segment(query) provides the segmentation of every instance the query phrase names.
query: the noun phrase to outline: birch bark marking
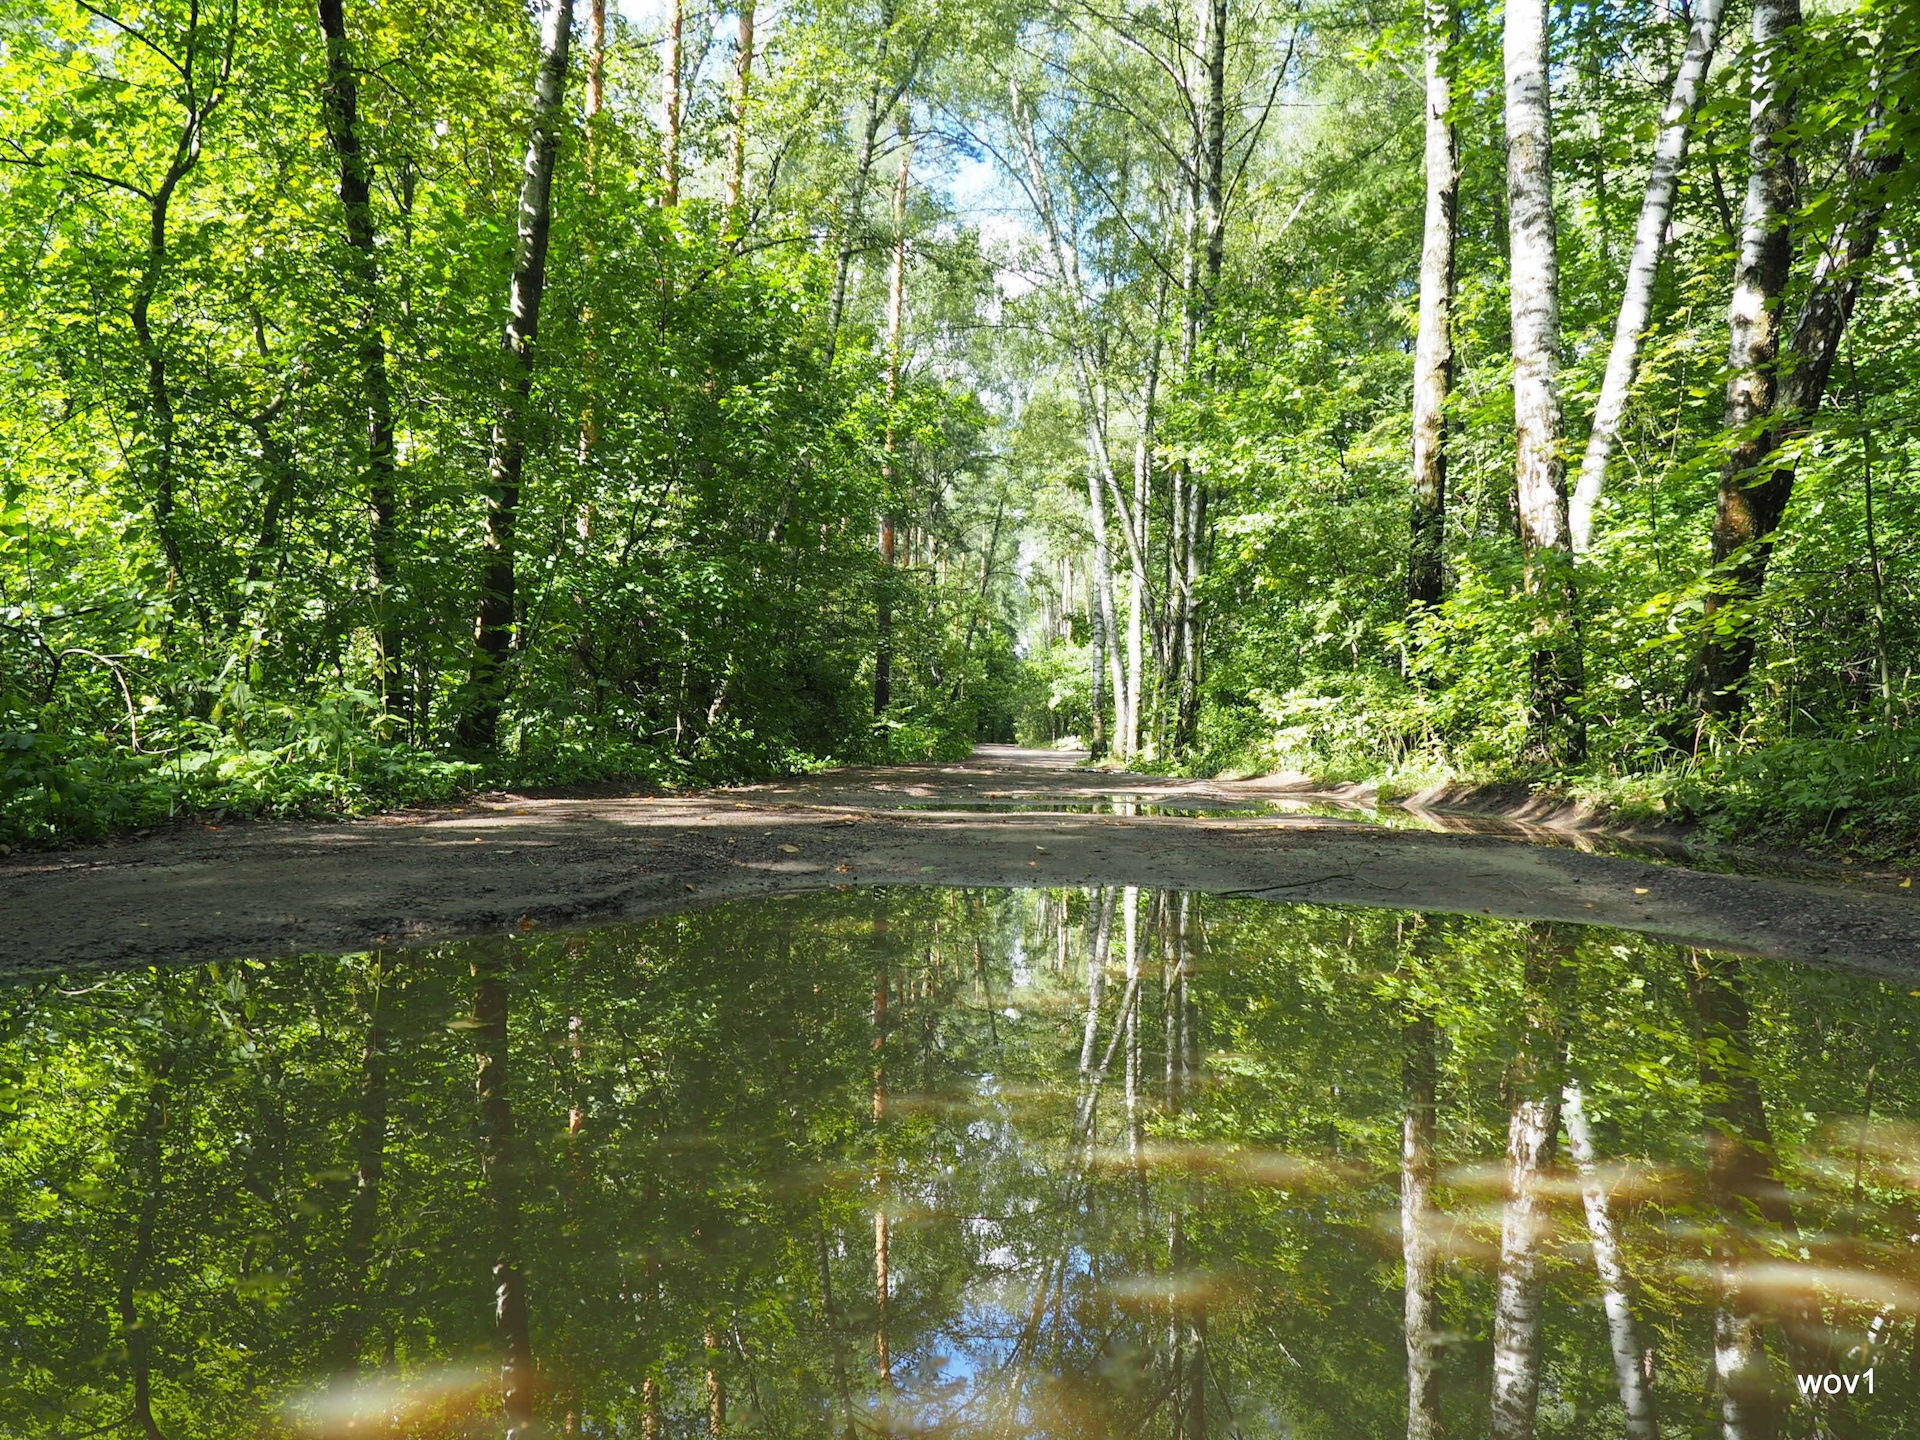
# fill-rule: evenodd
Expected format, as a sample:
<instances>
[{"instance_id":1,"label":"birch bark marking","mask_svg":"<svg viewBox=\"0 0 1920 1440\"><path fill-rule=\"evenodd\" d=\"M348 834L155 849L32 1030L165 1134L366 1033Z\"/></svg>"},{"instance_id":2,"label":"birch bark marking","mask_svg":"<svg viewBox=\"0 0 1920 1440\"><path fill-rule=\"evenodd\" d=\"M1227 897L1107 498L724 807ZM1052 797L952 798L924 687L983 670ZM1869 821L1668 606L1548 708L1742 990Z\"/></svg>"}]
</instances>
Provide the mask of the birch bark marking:
<instances>
[{"instance_id":1,"label":"birch bark marking","mask_svg":"<svg viewBox=\"0 0 1920 1440\"><path fill-rule=\"evenodd\" d=\"M873 713L883 715L890 706L893 650L892 599L892 572L896 558L896 529L892 505L897 474L897 418L895 412L902 373L907 255L906 224L913 145L908 117L902 116L899 127L901 154L893 192L894 237L887 318L886 360L887 366L886 395L888 414L884 437L883 490L879 543L882 571L877 608L877 638Z\"/></svg>"},{"instance_id":2,"label":"birch bark marking","mask_svg":"<svg viewBox=\"0 0 1920 1440\"><path fill-rule=\"evenodd\" d=\"M660 125L662 144L660 167L660 205L670 207L679 204L680 166L679 149L681 106L680 91L684 13L683 0L669 0L663 38Z\"/></svg>"},{"instance_id":3,"label":"birch bark marking","mask_svg":"<svg viewBox=\"0 0 1920 1440\"><path fill-rule=\"evenodd\" d=\"M1453 375L1451 308L1455 283L1455 258L1459 175L1457 133L1451 114L1450 54L1457 25L1450 0L1426 0L1424 7L1425 49L1425 166L1426 194L1413 391L1412 440L1413 495L1407 595L1412 609L1431 607L1440 601L1444 586L1444 541L1447 495L1447 406Z\"/></svg>"},{"instance_id":4,"label":"birch bark marking","mask_svg":"<svg viewBox=\"0 0 1920 1440\"><path fill-rule=\"evenodd\" d=\"M1433 1195L1437 1122L1437 1028L1431 1014L1420 1013L1403 1028L1403 1119L1401 1189L1402 1250L1405 1275L1403 1313L1407 1355L1407 1440L1435 1440L1439 1427L1437 1376L1438 1328L1436 1222Z\"/></svg>"},{"instance_id":5,"label":"birch bark marking","mask_svg":"<svg viewBox=\"0 0 1920 1440\"><path fill-rule=\"evenodd\" d=\"M1515 477L1527 591L1537 604L1530 690L1530 714L1536 750L1547 757L1577 759L1584 748L1581 728L1569 705L1582 684L1577 612L1567 521L1562 410L1557 378L1560 338L1556 225L1552 207L1552 159L1547 0L1511 0L1503 29L1510 255L1510 303L1516 443Z\"/></svg>"},{"instance_id":6,"label":"birch bark marking","mask_svg":"<svg viewBox=\"0 0 1920 1440\"><path fill-rule=\"evenodd\" d=\"M1512 1098L1507 1153L1507 1185L1496 1286L1490 1440L1533 1440L1540 1384L1543 1283L1540 1266L1551 1226L1545 1182L1554 1151L1560 1116L1561 1035L1550 997L1559 941L1548 926L1534 927L1527 960L1528 1030L1506 1080Z\"/></svg>"},{"instance_id":7,"label":"birch bark marking","mask_svg":"<svg viewBox=\"0 0 1920 1440\"><path fill-rule=\"evenodd\" d=\"M1687 44L1662 115L1604 376L1578 478L1569 506L1569 527L1574 553L1583 555L1590 547L1593 517L1637 371L1657 279L1704 79L1716 48L1724 0L1696 0Z\"/></svg>"},{"instance_id":8,"label":"birch bark marking","mask_svg":"<svg viewBox=\"0 0 1920 1440\"><path fill-rule=\"evenodd\" d=\"M1797 472L1792 458L1781 462L1782 447L1806 435L1822 401L1866 271L1876 253L1887 197L1882 182L1901 167L1906 158L1899 145L1875 144L1872 136L1881 126L1880 106L1870 108L1867 124L1854 135L1848 162L1849 197L1857 208L1829 238L1820 255L1787 348L1791 363L1782 366L1772 409L1772 450L1765 458L1766 474L1741 481L1738 496L1729 496L1727 476L1723 475L1720 513L1731 514L1740 506L1753 539L1722 556L1718 513L1714 551L1719 578L1708 604L1749 606L1759 597L1764 585L1776 534L1792 497ZM1718 677L1704 689L1709 700L1718 699L1720 719L1734 719L1745 705L1744 684L1758 649L1751 621L1744 618L1726 632L1712 632L1713 646L1703 648L1703 662L1712 647Z\"/></svg>"},{"instance_id":9,"label":"birch bark marking","mask_svg":"<svg viewBox=\"0 0 1920 1440\"><path fill-rule=\"evenodd\" d=\"M1627 1440L1660 1440L1653 1394L1642 1368L1642 1351L1631 1303L1631 1284L1622 1261L1614 1228L1607 1191L1599 1170L1585 1110L1583 1090L1578 1081L1569 1081L1562 1091L1562 1117L1571 1158L1575 1161L1596 1270L1600 1281L1614 1365L1625 1416Z\"/></svg>"},{"instance_id":10,"label":"birch bark marking","mask_svg":"<svg viewBox=\"0 0 1920 1440\"><path fill-rule=\"evenodd\" d=\"M1751 28L1750 172L1730 307L1729 371L1724 424L1733 436L1722 470L1712 534L1712 562L1717 581L1709 586L1703 615L1708 637L1700 649L1693 686L1695 702L1703 716L1729 720L1743 705L1738 690L1750 664L1753 640L1745 624L1738 634L1718 635L1712 625L1715 614L1743 590L1740 560L1752 562L1756 548L1777 522L1756 483L1779 440L1769 423L1777 398L1782 299L1792 262L1791 215L1798 201L1793 162L1783 132L1792 122L1797 94L1788 74L1801 14L1799 0L1754 0Z\"/></svg>"},{"instance_id":11,"label":"birch bark marking","mask_svg":"<svg viewBox=\"0 0 1920 1440\"><path fill-rule=\"evenodd\" d=\"M359 334L358 361L366 415L367 487L375 628L381 651L379 690L388 708L404 717L411 709L406 687L401 619L392 595L398 576L395 429L384 333L376 317L379 277L369 169L357 125L357 81L351 59L342 0L319 0L318 14L325 41L326 83L321 100L327 136L339 162L338 194L343 207L350 262L349 268Z\"/></svg>"},{"instance_id":12,"label":"birch bark marking","mask_svg":"<svg viewBox=\"0 0 1920 1440\"><path fill-rule=\"evenodd\" d=\"M732 119L733 123L725 184L725 227L728 234L737 236L744 228L743 204L746 164L747 120L755 42L755 0L739 0L735 85Z\"/></svg>"},{"instance_id":13,"label":"birch bark marking","mask_svg":"<svg viewBox=\"0 0 1920 1440\"><path fill-rule=\"evenodd\" d=\"M485 568L475 626L476 653L468 675L469 703L460 725L461 742L474 748L493 744L504 699L504 666L512 643L515 602L515 537L521 476L525 458L525 413L529 404L551 220L551 187L560 134L574 0L548 0L544 14L528 147L523 164L516 237L503 348L510 364L493 430L489 478L485 498Z\"/></svg>"}]
</instances>

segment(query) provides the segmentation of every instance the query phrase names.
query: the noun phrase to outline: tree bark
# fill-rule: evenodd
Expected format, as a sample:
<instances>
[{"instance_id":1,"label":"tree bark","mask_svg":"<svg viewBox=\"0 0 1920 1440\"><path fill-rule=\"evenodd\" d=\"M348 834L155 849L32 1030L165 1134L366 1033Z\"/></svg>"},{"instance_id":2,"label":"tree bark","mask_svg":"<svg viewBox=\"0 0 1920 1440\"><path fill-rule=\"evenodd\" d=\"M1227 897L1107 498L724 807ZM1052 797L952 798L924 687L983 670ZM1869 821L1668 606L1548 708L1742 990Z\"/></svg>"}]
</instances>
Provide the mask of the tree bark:
<instances>
[{"instance_id":1,"label":"tree bark","mask_svg":"<svg viewBox=\"0 0 1920 1440\"><path fill-rule=\"evenodd\" d=\"M1577 605L1568 529L1563 444L1564 424L1557 378L1560 342L1557 237L1552 202L1552 159L1547 0L1516 0L1507 7L1503 31L1510 265L1510 304L1516 444L1516 488L1520 534L1526 564L1525 587L1535 606L1529 706L1534 748L1542 759L1578 760L1584 749L1583 729L1572 705L1582 681Z\"/></svg>"},{"instance_id":2,"label":"tree bark","mask_svg":"<svg viewBox=\"0 0 1920 1440\"><path fill-rule=\"evenodd\" d=\"M1723 1440L1768 1440L1777 1430L1782 1406L1771 1375L1763 1334L1765 1317L1741 1277L1753 1250L1756 1219L1789 1236L1796 1232L1791 1206L1773 1171L1771 1135L1750 1057L1750 1014L1740 980L1740 961L1692 952L1689 978L1698 1029L1708 1196L1719 1217L1711 1243L1711 1263L1718 1293L1713 1322L1713 1372L1720 1399Z\"/></svg>"},{"instance_id":3,"label":"tree bark","mask_svg":"<svg viewBox=\"0 0 1920 1440\"><path fill-rule=\"evenodd\" d=\"M349 1204L341 1261L341 1291L345 1302L342 1315L330 1339L330 1389L340 1398L350 1398L357 1384L361 1355L373 1319L368 1293L379 1221L385 1152L389 1125L387 1031L381 1008L380 988L376 987L368 1003L366 1038L354 1139L355 1181Z\"/></svg>"},{"instance_id":4,"label":"tree bark","mask_svg":"<svg viewBox=\"0 0 1920 1440\"><path fill-rule=\"evenodd\" d=\"M473 748L489 747L495 742L507 681L505 666L513 642L516 582L515 539L540 308L546 280L546 262L551 220L551 186L564 118L562 114L574 0L546 0L528 146L523 164L516 238L503 343L509 371L494 424L488 486L485 495L485 566L474 628L476 649L468 677L468 707L460 722L460 741Z\"/></svg>"},{"instance_id":5,"label":"tree bark","mask_svg":"<svg viewBox=\"0 0 1920 1440\"><path fill-rule=\"evenodd\" d=\"M322 96L323 116L330 143L339 162L338 194L343 208L359 343L358 363L366 413L367 487L375 627L381 650L379 690L385 706L404 719L410 711L401 614L393 592L398 580L398 510L394 420L385 335L378 318L379 271L371 191L371 169L364 151L357 123L358 90L341 0L319 0L318 14L325 41L326 84Z\"/></svg>"},{"instance_id":6,"label":"tree bark","mask_svg":"<svg viewBox=\"0 0 1920 1440\"><path fill-rule=\"evenodd\" d=\"M1188 368L1198 362L1210 383L1216 368L1206 354L1209 327L1224 260L1225 218L1225 73L1229 12L1227 0L1197 0L1197 28L1200 32L1204 93L1199 117L1194 203L1203 258L1197 292L1188 294L1190 337ZM1209 501L1205 478L1189 469L1181 609L1181 647L1183 652L1175 727L1175 748L1191 748L1197 732L1202 633L1199 616L1199 590L1204 564L1205 517Z\"/></svg>"},{"instance_id":7,"label":"tree bark","mask_svg":"<svg viewBox=\"0 0 1920 1440\"><path fill-rule=\"evenodd\" d=\"M1642 1366L1643 1352L1632 1307L1631 1287L1616 1238L1607 1191L1599 1170L1585 1111L1583 1090L1578 1081L1570 1081L1562 1091L1562 1117L1571 1158L1575 1162L1596 1270L1600 1281L1615 1371L1626 1420L1626 1440L1660 1440L1653 1394Z\"/></svg>"},{"instance_id":8,"label":"tree bark","mask_svg":"<svg viewBox=\"0 0 1920 1440\"><path fill-rule=\"evenodd\" d=\"M1719 25L1725 0L1695 0L1688 39L1660 123L1606 368L1576 486L1569 506L1569 529L1574 553L1583 555L1590 547L1593 517L1637 371L1661 263L1704 79L1717 46Z\"/></svg>"},{"instance_id":9,"label":"tree bark","mask_svg":"<svg viewBox=\"0 0 1920 1440\"><path fill-rule=\"evenodd\" d=\"M1403 1120L1401 1190L1402 1251L1405 1275L1403 1312L1407 1359L1407 1440L1435 1440L1439 1433L1437 1376L1438 1326L1436 1215L1433 1199L1437 1121L1437 1028L1431 1015L1422 1013L1410 1021L1403 1030Z\"/></svg>"},{"instance_id":10,"label":"tree bark","mask_svg":"<svg viewBox=\"0 0 1920 1440\"><path fill-rule=\"evenodd\" d=\"M471 966L475 984L472 1026L476 1049L476 1098L479 1120L481 1184L486 1203L487 1243L493 1254L496 1335L501 1348L502 1403L507 1426L505 1440L524 1440L533 1434L533 1366L528 1303L520 1251L520 1161L509 1092L508 995L500 956L487 952Z\"/></svg>"},{"instance_id":11,"label":"tree bark","mask_svg":"<svg viewBox=\"0 0 1920 1440\"><path fill-rule=\"evenodd\" d=\"M1750 172L1730 309L1729 373L1724 424L1733 437L1723 466L1712 533L1713 581L1702 612L1708 635L1699 652L1693 682L1695 703L1705 718L1732 719L1744 705L1739 690L1752 663L1753 643L1749 627L1740 625L1738 634L1716 634L1716 614L1730 603L1757 594L1765 563L1760 547L1777 526L1786 502L1761 472L1779 441L1769 422L1776 405L1782 301L1792 262L1791 216L1798 203L1795 167L1786 134L1796 109L1797 88L1790 76L1800 17L1799 0L1754 0L1751 26Z\"/></svg>"},{"instance_id":12,"label":"tree bark","mask_svg":"<svg viewBox=\"0 0 1920 1440\"><path fill-rule=\"evenodd\" d=\"M739 5L732 126L725 184L725 229L728 235L740 235L745 227L744 204L748 114L755 41L755 0L736 0Z\"/></svg>"},{"instance_id":13,"label":"tree bark","mask_svg":"<svg viewBox=\"0 0 1920 1440\"><path fill-rule=\"evenodd\" d=\"M704 1389L706 1408L706 1433L712 1440L725 1434L727 1408L724 1378L720 1369L721 1346L711 1313L706 1316L703 1331L704 1367Z\"/></svg>"},{"instance_id":14,"label":"tree bark","mask_svg":"<svg viewBox=\"0 0 1920 1440\"><path fill-rule=\"evenodd\" d=\"M1457 23L1450 0L1425 0L1425 166L1426 192L1413 389L1413 496L1408 578L1408 606L1416 611L1438 604L1444 590L1444 544L1447 498L1447 405L1453 377L1451 310L1454 289L1459 174L1457 132L1452 116L1450 62Z\"/></svg>"},{"instance_id":15,"label":"tree bark","mask_svg":"<svg viewBox=\"0 0 1920 1440\"><path fill-rule=\"evenodd\" d=\"M146 1285L156 1255L160 1207L164 1193L163 1156L162 1147L168 1091L164 1078L156 1078L148 1089L137 1130L132 1134L132 1182L139 1195L133 1251L123 1271L115 1300L132 1384L132 1410L129 1419L138 1425L145 1440L165 1440L152 1409L152 1355L154 1326L141 1315L137 1298Z\"/></svg>"},{"instance_id":16,"label":"tree bark","mask_svg":"<svg viewBox=\"0 0 1920 1440\"><path fill-rule=\"evenodd\" d=\"M883 570L878 597L874 705L875 715L883 715L891 704L893 647L892 573L896 558L894 499L897 481L898 434L896 409L902 373L907 263L906 225L913 147L909 125L903 116L900 126L901 154L893 192L894 235L887 318L886 358L887 368L886 395L888 414L884 440L879 548Z\"/></svg>"},{"instance_id":17,"label":"tree bark","mask_svg":"<svg viewBox=\"0 0 1920 1440\"><path fill-rule=\"evenodd\" d=\"M590 120L604 111L604 73L606 42L606 0L590 0L588 30L587 95L587 115Z\"/></svg>"},{"instance_id":18,"label":"tree bark","mask_svg":"<svg viewBox=\"0 0 1920 1440\"><path fill-rule=\"evenodd\" d=\"M1872 133L1878 126L1879 106L1874 106L1868 124L1855 134L1848 159L1849 197L1854 209L1822 250L1787 347L1788 364L1776 355L1757 379L1767 393L1765 444L1752 447L1752 464L1736 470L1731 460L1722 474L1713 532L1714 576L1706 601L1707 635L1695 669L1695 699L1704 715L1726 722L1736 720L1746 706L1746 682L1758 650L1750 611L1763 589L1776 535L1790 502L1796 476L1794 462L1777 459L1785 443L1805 436L1823 399L1844 333L1856 305L1863 274L1878 246L1886 199L1882 183L1905 159L1898 147L1873 148ZM1778 317L1770 313L1765 318L1777 349ZM1785 236L1791 216L1782 214L1779 228ZM1715 615L1725 608L1733 614L1715 624ZM1729 382L1729 416L1732 412L1734 382ZM1781 244L1791 260L1790 237Z\"/></svg>"},{"instance_id":19,"label":"tree bark","mask_svg":"<svg viewBox=\"0 0 1920 1440\"><path fill-rule=\"evenodd\" d=\"M661 148L660 171L660 204L666 208L679 204L680 176L681 69L684 20L683 0L669 0L663 38L660 116Z\"/></svg>"},{"instance_id":20,"label":"tree bark","mask_svg":"<svg viewBox=\"0 0 1920 1440\"><path fill-rule=\"evenodd\" d=\"M1507 1185L1497 1277L1493 1338L1493 1377L1490 1440L1533 1440L1541 1375L1542 1255L1550 1230L1546 1182L1559 1128L1561 1049L1558 1020L1550 996L1559 940L1548 926L1536 926L1530 942L1527 964L1528 1032L1506 1078L1511 1101L1507 1159Z\"/></svg>"}]
</instances>

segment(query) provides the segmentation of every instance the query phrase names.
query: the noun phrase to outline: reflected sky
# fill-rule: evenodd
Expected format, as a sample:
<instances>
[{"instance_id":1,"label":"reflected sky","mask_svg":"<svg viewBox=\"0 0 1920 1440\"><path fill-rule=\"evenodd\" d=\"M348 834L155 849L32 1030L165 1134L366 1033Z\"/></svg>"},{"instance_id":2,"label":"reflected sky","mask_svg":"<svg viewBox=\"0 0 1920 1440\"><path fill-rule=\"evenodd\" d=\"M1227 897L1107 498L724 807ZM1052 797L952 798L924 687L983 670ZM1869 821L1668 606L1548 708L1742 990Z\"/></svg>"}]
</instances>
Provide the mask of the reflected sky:
<instances>
[{"instance_id":1,"label":"reflected sky","mask_svg":"<svg viewBox=\"0 0 1920 1440\"><path fill-rule=\"evenodd\" d=\"M337 957L58 977L0 991L2 1433L8 1436L956 1436L1380 1436L1487 1433L1492 1406L1519 1398L1538 1436L1620 1436L1631 1399L1665 1436L1920 1435L1913 1323L1920 1306L1920 1109L1914 996L1899 985L1685 949L1611 931L1127 890L914 890L754 900L629 925ZM1864 1376L1874 1390L1802 1396L1795 1374Z\"/></svg>"}]
</instances>

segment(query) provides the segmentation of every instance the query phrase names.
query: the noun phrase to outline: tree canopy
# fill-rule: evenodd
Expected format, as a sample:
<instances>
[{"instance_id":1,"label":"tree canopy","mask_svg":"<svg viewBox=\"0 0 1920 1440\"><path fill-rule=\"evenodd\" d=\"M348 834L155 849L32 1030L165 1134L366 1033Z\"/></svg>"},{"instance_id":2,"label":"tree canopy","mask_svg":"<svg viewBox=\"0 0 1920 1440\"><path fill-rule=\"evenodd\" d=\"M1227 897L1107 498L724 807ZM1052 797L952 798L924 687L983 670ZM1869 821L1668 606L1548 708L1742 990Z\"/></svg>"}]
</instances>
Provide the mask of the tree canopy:
<instances>
[{"instance_id":1,"label":"tree canopy","mask_svg":"<svg viewBox=\"0 0 1920 1440\"><path fill-rule=\"evenodd\" d=\"M1757 833L1911 843L1913 667L1920 650L1913 495L1915 17L1894 0L1389 6L1201 0L1194 6L917 0L543 5L5 0L0 99L0 699L7 843L60 841L190 811L346 810L500 781L727 778L841 759L953 756L977 738L1080 741L1140 767L1291 767L1332 778L1523 779Z\"/></svg>"}]
</instances>

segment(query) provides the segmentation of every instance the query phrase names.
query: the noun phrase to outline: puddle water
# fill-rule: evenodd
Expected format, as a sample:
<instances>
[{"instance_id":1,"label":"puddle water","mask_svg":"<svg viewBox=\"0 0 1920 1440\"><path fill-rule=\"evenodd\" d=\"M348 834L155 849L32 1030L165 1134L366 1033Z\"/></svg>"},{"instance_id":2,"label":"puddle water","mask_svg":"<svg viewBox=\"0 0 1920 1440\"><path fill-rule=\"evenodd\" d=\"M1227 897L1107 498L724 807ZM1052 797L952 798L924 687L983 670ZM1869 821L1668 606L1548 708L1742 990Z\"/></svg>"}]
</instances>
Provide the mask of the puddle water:
<instances>
[{"instance_id":1,"label":"puddle water","mask_svg":"<svg viewBox=\"0 0 1920 1440\"><path fill-rule=\"evenodd\" d=\"M1496 1386L1554 1438L1622 1434L1622 1381L1668 1435L1920 1435L1914 1320L1920 1308L1920 1013L1904 986L1675 947L1619 932L1146 892L910 890L758 900L618 927L363 955L64 977L0 990L1 1431L10 1436L583 1435L1385 1437L1408 1433L1409 1382L1445 1435L1487 1434Z\"/></svg>"}]
</instances>

